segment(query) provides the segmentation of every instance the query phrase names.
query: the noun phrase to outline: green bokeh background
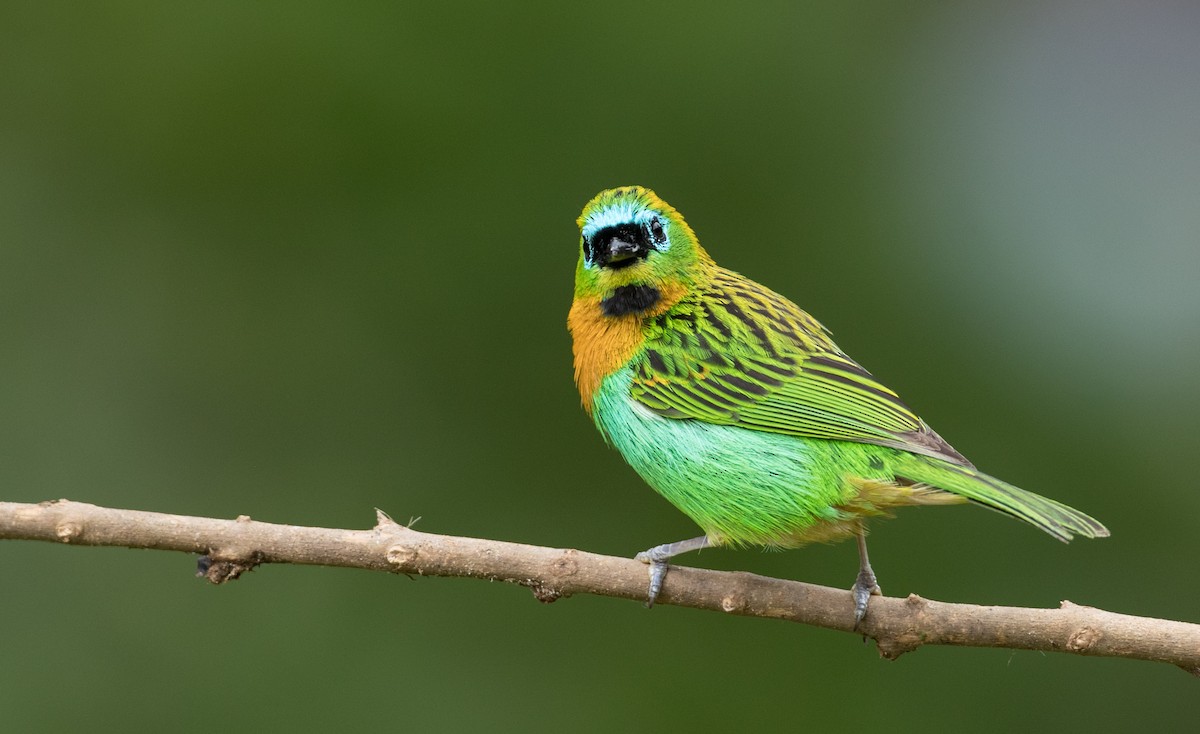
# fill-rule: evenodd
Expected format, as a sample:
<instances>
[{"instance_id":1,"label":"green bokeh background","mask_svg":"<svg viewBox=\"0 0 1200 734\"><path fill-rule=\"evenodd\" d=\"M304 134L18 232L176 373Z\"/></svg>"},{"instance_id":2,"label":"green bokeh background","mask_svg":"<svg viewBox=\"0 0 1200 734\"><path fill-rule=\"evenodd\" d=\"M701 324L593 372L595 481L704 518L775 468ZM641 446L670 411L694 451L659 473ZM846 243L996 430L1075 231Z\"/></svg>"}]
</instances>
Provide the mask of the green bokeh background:
<instances>
[{"instance_id":1,"label":"green bokeh background","mask_svg":"<svg viewBox=\"0 0 1200 734\"><path fill-rule=\"evenodd\" d=\"M998 515L964 507L910 511L874 529L871 551L885 591L957 601L1051 607L1064 599L1135 614L1200 621L1194 542L1200 522L1195 463L1200 453L1200 11L1194 3L798 3L794 4L330 3L3 3L0 22L0 500L70 498L109 506L336 527L369 527L376 506L425 530L623 554L695 534L691 524L641 483L578 410L565 323L578 240L573 217L598 189L644 183L681 209L715 258L793 298L981 468L1094 513L1113 529L1112 539L1066 545ZM233 731L346 729L591 731L840 729L1179 730L1194 723L1198 681L1169 666L1022 652L929 648L889 664L852 636L793 625L583 596L544 606L516 586L316 568L268 567L220 589L191 578L193 559L175 553L0 544L0 710L5 730ZM852 544L781 553L707 551L684 561L848 587L856 564Z\"/></svg>"}]
</instances>

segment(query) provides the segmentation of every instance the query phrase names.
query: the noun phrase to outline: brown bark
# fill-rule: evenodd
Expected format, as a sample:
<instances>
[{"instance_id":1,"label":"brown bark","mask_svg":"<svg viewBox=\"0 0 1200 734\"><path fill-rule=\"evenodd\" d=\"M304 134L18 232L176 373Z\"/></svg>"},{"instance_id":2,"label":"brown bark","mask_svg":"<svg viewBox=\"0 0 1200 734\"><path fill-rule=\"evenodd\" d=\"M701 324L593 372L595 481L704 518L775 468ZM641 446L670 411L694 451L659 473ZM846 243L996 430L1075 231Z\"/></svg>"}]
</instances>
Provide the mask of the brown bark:
<instances>
[{"instance_id":1,"label":"brown bark","mask_svg":"<svg viewBox=\"0 0 1200 734\"><path fill-rule=\"evenodd\" d=\"M379 511L377 525L369 530L326 529L256 522L245 517L225 520L106 508L64 500L36 504L0 503L0 539L39 540L72 544L170 550L202 554L204 576L218 584L266 562L350 567L416 575L466 577L506 581L527 587L543 603L580 593L644 600L648 568L638 561L571 550L420 532L398 524ZM1170 663L1200 677L1200 624L1130 616L1065 602L1057 609L1002 607L938 602L911 595L906 598L873 597L862 625L855 632L849 591L737 572L724 572L673 566L658 602L741 615L775 618L865 635L875 640L882 656L893 659L922 645L932 644L1054 651L1081 655L1123 657Z\"/></svg>"}]
</instances>

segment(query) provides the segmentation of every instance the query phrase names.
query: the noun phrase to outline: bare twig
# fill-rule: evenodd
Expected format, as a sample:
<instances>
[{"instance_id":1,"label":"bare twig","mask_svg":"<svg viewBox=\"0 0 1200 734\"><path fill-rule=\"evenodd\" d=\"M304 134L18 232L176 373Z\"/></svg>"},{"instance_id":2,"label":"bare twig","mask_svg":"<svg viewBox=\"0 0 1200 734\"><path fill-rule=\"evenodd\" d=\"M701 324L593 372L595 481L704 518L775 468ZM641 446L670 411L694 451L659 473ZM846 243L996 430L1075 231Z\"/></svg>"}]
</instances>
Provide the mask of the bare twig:
<instances>
[{"instance_id":1,"label":"bare twig","mask_svg":"<svg viewBox=\"0 0 1200 734\"><path fill-rule=\"evenodd\" d=\"M200 570L212 583L222 583L261 563L285 563L350 567L418 575L467 577L507 581L527 587L543 603L580 592L642 601L646 593L646 566L634 560L506 542L423 533L394 522L380 511L373 530L326 529L256 522L245 517L225 520L106 508L61 500L38 504L0 503L0 539L40 540L73 544L183 551L205 555ZM982 606L938 602L911 595L906 598L872 597L867 617L857 631L875 640L883 657L892 658L929 644L1040 650L1167 662L1200 676L1200 625L1118 614L1065 602L1057 609ZM853 603L849 591L742 573L674 567L657 602L743 615L783 619L846 632L853 631Z\"/></svg>"}]
</instances>

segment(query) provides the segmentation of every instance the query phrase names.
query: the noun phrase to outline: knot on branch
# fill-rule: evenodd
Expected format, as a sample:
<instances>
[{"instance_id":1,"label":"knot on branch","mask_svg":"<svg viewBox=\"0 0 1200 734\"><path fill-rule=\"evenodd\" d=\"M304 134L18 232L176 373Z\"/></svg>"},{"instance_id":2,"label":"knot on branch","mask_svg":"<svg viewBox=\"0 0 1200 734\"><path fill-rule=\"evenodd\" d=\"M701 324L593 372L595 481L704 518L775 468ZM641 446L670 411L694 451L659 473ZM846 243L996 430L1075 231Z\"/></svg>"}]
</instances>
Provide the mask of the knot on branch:
<instances>
[{"instance_id":1,"label":"knot on branch","mask_svg":"<svg viewBox=\"0 0 1200 734\"><path fill-rule=\"evenodd\" d=\"M396 544L387 548L385 552L385 557L388 563L393 566L395 571L402 573L416 572L420 574L420 570L412 568L419 555L419 550L415 547L409 546L402 544Z\"/></svg>"},{"instance_id":2,"label":"knot on branch","mask_svg":"<svg viewBox=\"0 0 1200 734\"><path fill-rule=\"evenodd\" d=\"M895 635L884 635L875 638L880 657L890 660L894 660L906 653L914 651L924 643L923 635L913 630L908 630Z\"/></svg>"},{"instance_id":3,"label":"knot on branch","mask_svg":"<svg viewBox=\"0 0 1200 734\"><path fill-rule=\"evenodd\" d=\"M729 594L722 597L720 604L720 609L724 612L734 614L743 612L747 607L747 601L744 595L740 594Z\"/></svg>"},{"instance_id":4,"label":"knot on branch","mask_svg":"<svg viewBox=\"0 0 1200 734\"><path fill-rule=\"evenodd\" d=\"M927 632L923 631L924 621L929 605L928 601L916 594L910 593L904 600L904 606L907 618L907 625L902 631L893 633L883 633L873 636L881 657L890 660L894 660L904 654L915 650L927 642L928 638Z\"/></svg>"},{"instance_id":5,"label":"knot on branch","mask_svg":"<svg viewBox=\"0 0 1200 734\"><path fill-rule=\"evenodd\" d=\"M525 585L528 587L537 601L546 604L553 603L563 596L563 592L540 581L529 579Z\"/></svg>"},{"instance_id":6,"label":"knot on branch","mask_svg":"<svg viewBox=\"0 0 1200 734\"><path fill-rule=\"evenodd\" d=\"M563 550L561 557L555 560L552 565L552 575L558 579L564 579L577 574L579 570L578 562L576 558L578 551L571 549Z\"/></svg>"},{"instance_id":7,"label":"knot on branch","mask_svg":"<svg viewBox=\"0 0 1200 734\"><path fill-rule=\"evenodd\" d=\"M1073 632L1070 636L1067 643L1067 649L1076 652L1085 652L1093 647L1099 642L1103 635L1100 631L1092 627L1085 626Z\"/></svg>"},{"instance_id":8,"label":"knot on branch","mask_svg":"<svg viewBox=\"0 0 1200 734\"><path fill-rule=\"evenodd\" d=\"M197 562L197 569L196 576L204 578L215 585L238 579L242 573L253 570L256 566L264 562L265 558L260 551L252 551L243 556L233 557L228 554L222 554L219 558L216 553L200 556Z\"/></svg>"},{"instance_id":9,"label":"knot on branch","mask_svg":"<svg viewBox=\"0 0 1200 734\"><path fill-rule=\"evenodd\" d=\"M551 563L545 578L528 578L517 582L530 589L536 599L543 603L551 603L569 594L564 588L566 580L579 574L578 551L573 549L566 549L561 551L558 557Z\"/></svg>"},{"instance_id":10,"label":"knot on branch","mask_svg":"<svg viewBox=\"0 0 1200 734\"><path fill-rule=\"evenodd\" d=\"M69 543L79 538L83 533L83 528L80 523L72 521L64 521L57 524L55 528L55 535L63 543Z\"/></svg>"}]
</instances>

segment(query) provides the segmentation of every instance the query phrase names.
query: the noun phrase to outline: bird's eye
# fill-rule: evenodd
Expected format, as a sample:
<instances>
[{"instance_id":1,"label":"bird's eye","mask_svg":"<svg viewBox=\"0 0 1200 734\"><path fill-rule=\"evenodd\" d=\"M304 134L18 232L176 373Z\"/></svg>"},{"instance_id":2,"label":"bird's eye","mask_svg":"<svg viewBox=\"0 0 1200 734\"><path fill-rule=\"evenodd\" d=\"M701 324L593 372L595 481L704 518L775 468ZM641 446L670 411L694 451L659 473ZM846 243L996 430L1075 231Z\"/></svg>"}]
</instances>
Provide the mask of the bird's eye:
<instances>
[{"instance_id":1,"label":"bird's eye","mask_svg":"<svg viewBox=\"0 0 1200 734\"><path fill-rule=\"evenodd\" d=\"M665 232L659 219L655 218L650 220L649 225L649 230L652 240L656 243L660 244L666 241L666 237Z\"/></svg>"}]
</instances>

